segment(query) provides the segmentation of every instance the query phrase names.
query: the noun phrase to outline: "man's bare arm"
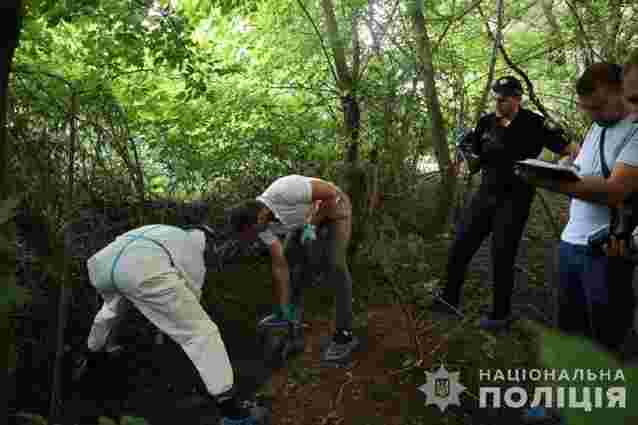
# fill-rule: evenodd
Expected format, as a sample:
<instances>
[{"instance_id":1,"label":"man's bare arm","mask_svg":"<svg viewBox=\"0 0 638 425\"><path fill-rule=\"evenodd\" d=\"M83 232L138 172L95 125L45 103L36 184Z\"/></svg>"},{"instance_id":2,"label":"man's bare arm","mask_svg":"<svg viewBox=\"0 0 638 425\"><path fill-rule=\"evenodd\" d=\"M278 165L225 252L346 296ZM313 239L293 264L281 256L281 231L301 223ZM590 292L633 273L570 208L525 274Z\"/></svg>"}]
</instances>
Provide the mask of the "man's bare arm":
<instances>
[{"instance_id":1,"label":"man's bare arm","mask_svg":"<svg viewBox=\"0 0 638 425\"><path fill-rule=\"evenodd\" d=\"M273 287L274 302L282 306L288 304L290 297L289 268L287 260L284 253L282 244L277 239L270 247Z\"/></svg>"}]
</instances>

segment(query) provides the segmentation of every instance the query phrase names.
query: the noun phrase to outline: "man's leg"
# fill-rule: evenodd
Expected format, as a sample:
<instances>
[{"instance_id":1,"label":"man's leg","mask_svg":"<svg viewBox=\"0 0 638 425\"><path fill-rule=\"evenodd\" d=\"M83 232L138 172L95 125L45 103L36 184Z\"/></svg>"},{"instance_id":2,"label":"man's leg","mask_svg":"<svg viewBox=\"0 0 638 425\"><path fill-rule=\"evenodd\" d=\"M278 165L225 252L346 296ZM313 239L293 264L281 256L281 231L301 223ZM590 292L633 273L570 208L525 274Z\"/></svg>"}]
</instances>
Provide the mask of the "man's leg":
<instances>
[{"instance_id":1,"label":"man's leg","mask_svg":"<svg viewBox=\"0 0 638 425\"><path fill-rule=\"evenodd\" d=\"M586 247L573 245L565 242L560 242L559 249L559 308L558 327L563 332L571 334L588 334L588 319L585 306L585 299L582 284L582 280L586 251ZM548 424L560 424L562 416L559 409L553 408L547 408L541 404L524 410L522 420L523 424L535 425ZM553 382L540 382L539 386L554 386Z\"/></svg>"},{"instance_id":2,"label":"man's leg","mask_svg":"<svg viewBox=\"0 0 638 425\"><path fill-rule=\"evenodd\" d=\"M618 349L624 349L623 344L633 328L636 305L636 297L633 288L634 264L623 259L613 258L609 264L607 280L609 282L610 304L613 320L616 324L617 333ZM620 270L620 274L616 273Z\"/></svg>"},{"instance_id":3,"label":"man's leg","mask_svg":"<svg viewBox=\"0 0 638 425\"><path fill-rule=\"evenodd\" d=\"M256 420L263 411L250 412L246 409L242 408L232 394L234 380L234 376L230 361L218 328L202 307L196 295L188 289L186 282L178 272L170 272L161 274L128 288L122 288L126 296L153 324L179 344L195 366L212 399L215 400L222 413L224 423L232 424L236 420L254 415ZM261 423L255 420L250 423Z\"/></svg>"},{"instance_id":4,"label":"man's leg","mask_svg":"<svg viewBox=\"0 0 638 425\"><path fill-rule=\"evenodd\" d=\"M457 309L460 304L460 296L466 273L470 261L492 229L492 220L496 210L495 201L490 199L486 192L479 191L473 197L469 207L464 211L462 219L457 229L457 233L449 251L446 273L446 282L443 294L444 301Z\"/></svg>"},{"instance_id":5,"label":"man's leg","mask_svg":"<svg viewBox=\"0 0 638 425\"><path fill-rule=\"evenodd\" d=\"M344 223L335 222L327 224L326 247L326 266L328 273L328 280L335 290L335 301L336 311L335 322L337 330L351 330L353 321L352 302L352 277L347 262L347 251L348 247L347 232L343 230Z\"/></svg>"},{"instance_id":6,"label":"man's leg","mask_svg":"<svg viewBox=\"0 0 638 425\"><path fill-rule=\"evenodd\" d=\"M326 233L324 245L324 250L327 274L326 278L335 291L335 334L329 346L322 354L322 361L335 362L346 359L359 345L359 339L352 334L353 319L352 300L352 279L347 260L347 254L352 232L351 204L348 196L343 194L340 206L341 211L346 218L324 224L326 228Z\"/></svg>"},{"instance_id":7,"label":"man's leg","mask_svg":"<svg viewBox=\"0 0 638 425\"><path fill-rule=\"evenodd\" d=\"M559 297L558 328L563 332L571 334L590 335L590 325L586 299L585 296L582 279L585 272L585 264L587 253L587 248L583 246L577 246L564 242L560 242L559 249Z\"/></svg>"},{"instance_id":8,"label":"man's leg","mask_svg":"<svg viewBox=\"0 0 638 425\"><path fill-rule=\"evenodd\" d=\"M633 276L633 265L626 261L617 257L597 256L588 256L583 277L585 293L590 310L592 325L593 339L611 351L617 354L622 345L629 330L632 326L633 312L635 303L632 284Z\"/></svg>"},{"instance_id":9,"label":"man's leg","mask_svg":"<svg viewBox=\"0 0 638 425\"><path fill-rule=\"evenodd\" d=\"M482 321L488 328L491 320L499 328L497 321L506 320L511 314L511 302L514 286L514 267L522 234L529 216L529 207L531 202L527 199L514 198L507 199L497 211L494 218L493 233L491 244L491 252L494 282L493 303L493 309L489 319Z\"/></svg>"}]
</instances>

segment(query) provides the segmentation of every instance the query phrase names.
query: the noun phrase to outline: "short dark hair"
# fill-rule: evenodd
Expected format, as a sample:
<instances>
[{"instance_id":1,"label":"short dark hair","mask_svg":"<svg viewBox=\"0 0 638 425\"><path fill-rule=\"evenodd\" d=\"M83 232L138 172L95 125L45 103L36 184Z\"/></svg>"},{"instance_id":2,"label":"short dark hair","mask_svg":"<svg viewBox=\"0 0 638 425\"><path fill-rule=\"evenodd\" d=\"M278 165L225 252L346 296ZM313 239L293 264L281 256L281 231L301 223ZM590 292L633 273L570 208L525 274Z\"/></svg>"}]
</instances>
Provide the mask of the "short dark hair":
<instances>
[{"instance_id":1,"label":"short dark hair","mask_svg":"<svg viewBox=\"0 0 638 425\"><path fill-rule=\"evenodd\" d=\"M587 68L576 83L576 91L579 96L590 96L600 87L605 87L614 91L622 91L622 67L618 64L606 62L599 63L596 63Z\"/></svg>"},{"instance_id":2,"label":"short dark hair","mask_svg":"<svg viewBox=\"0 0 638 425\"><path fill-rule=\"evenodd\" d=\"M249 226L257 225L258 220L258 215L261 210L267 206L263 202L256 200L248 200L230 209L228 215L229 225L234 232L242 232Z\"/></svg>"}]
</instances>

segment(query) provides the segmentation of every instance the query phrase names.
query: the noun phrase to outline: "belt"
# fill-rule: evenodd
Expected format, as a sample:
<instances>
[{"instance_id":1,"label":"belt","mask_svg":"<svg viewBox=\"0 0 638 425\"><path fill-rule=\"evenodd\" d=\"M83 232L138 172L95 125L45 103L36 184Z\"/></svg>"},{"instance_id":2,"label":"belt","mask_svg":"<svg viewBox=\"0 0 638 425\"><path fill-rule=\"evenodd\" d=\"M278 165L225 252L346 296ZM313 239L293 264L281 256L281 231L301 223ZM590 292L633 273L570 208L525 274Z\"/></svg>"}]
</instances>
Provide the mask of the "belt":
<instances>
[{"instance_id":1,"label":"belt","mask_svg":"<svg viewBox=\"0 0 638 425\"><path fill-rule=\"evenodd\" d=\"M591 257L596 256L593 251L589 245L583 245L575 244L563 241L561 241L561 243L569 245L569 249L573 250L576 254L580 254L589 256Z\"/></svg>"},{"instance_id":2,"label":"belt","mask_svg":"<svg viewBox=\"0 0 638 425\"><path fill-rule=\"evenodd\" d=\"M144 240L152 242L163 249L169 257L172 266L174 267L175 265L173 258L170 252L163 244L156 240L143 235L161 226L162 225L156 225L139 234L131 235L125 235L124 237L130 240L121 248L113 262L110 276L112 285L115 286L115 282L114 275L116 267L119 261L125 250L129 247L132 242L139 240Z\"/></svg>"}]
</instances>

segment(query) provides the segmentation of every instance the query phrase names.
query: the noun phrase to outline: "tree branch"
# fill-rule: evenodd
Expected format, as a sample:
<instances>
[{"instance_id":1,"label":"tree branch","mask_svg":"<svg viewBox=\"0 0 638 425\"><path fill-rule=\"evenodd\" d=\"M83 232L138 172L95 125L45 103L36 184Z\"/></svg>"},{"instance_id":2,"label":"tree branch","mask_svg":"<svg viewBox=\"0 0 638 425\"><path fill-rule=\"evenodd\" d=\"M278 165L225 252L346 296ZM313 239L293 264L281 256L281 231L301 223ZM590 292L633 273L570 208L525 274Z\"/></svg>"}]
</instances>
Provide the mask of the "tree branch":
<instances>
[{"instance_id":1,"label":"tree branch","mask_svg":"<svg viewBox=\"0 0 638 425\"><path fill-rule=\"evenodd\" d=\"M321 48L327 61L329 69L336 83L338 83L339 80L335 71L329 54L325 46L325 43L320 31L319 30L308 10L303 3L302 0L297 0L297 2L306 16L310 22L316 34L319 39Z\"/></svg>"},{"instance_id":2,"label":"tree branch","mask_svg":"<svg viewBox=\"0 0 638 425\"><path fill-rule=\"evenodd\" d=\"M472 4L459 15L451 19L447 20L447 24L446 27L433 46L434 51L438 50L439 46L447 34L447 33L455 23L461 20L474 9L479 6L483 0L475 0Z\"/></svg>"},{"instance_id":3,"label":"tree branch","mask_svg":"<svg viewBox=\"0 0 638 425\"><path fill-rule=\"evenodd\" d=\"M587 52L587 61L586 65L588 66L593 63L593 55L596 55L599 59L600 57L593 48L588 37L581 19L576 8L570 0L565 0L565 1L573 15L576 20L577 25L579 30L579 37L583 42L588 51Z\"/></svg>"},{"instance_id":4,"label":"tree branch","mask_svg":"<svg viewBox=\"0 0 638 425\"><path fill-rule=\"evenodd\" d=\"M487 19L479 4L478 9L484 20L487 33L490 35L493 41L493 47L492 54L490 61L487 82L484 88L479 105L476 112L474 123L478 123L479 120L487 102L487 98L492 84L497 57L497 51L502 44L503 16L503 0L498 0L497 7L497 32L496 36L493 35L488 24Z\"/></svg>"}]
</instances>

